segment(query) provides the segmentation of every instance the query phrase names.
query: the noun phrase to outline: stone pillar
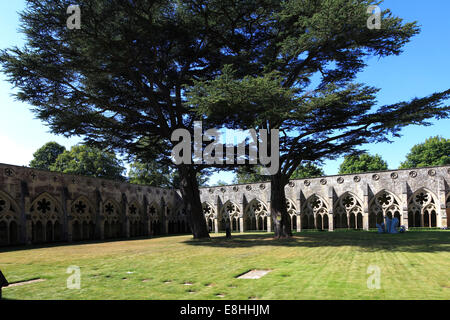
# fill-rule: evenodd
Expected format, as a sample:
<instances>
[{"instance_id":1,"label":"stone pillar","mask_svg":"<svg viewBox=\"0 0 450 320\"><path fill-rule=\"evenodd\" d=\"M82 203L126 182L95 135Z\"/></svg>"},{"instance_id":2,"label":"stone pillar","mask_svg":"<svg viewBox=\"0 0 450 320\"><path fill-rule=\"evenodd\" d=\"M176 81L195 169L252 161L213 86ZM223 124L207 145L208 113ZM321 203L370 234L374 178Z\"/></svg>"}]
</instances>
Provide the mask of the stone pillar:
<instances>
[{"instance_id":1,"label":"stone pillar","mask_svg":"<svg viewBox=\"0 0 450 320\"><path fill-rule=\"evenodd\" d=\"M244 231L244 221L243 217L240 217L239 220L240 225L239 226L240 233L244 233L245 229Z\"/></svg>"},{"instance_id":2,"label":"stone pillar","mask_svg":"<svg viewBox=\"0 0 450 320\"><path fill-rule=\"evenodd\" d=\"M67 236L67 240L68 242L72 242L73 240L73 233L72 222L72 218L70 215L67 220L68 221L67 224L66 232ZM82 226L80 226L81 231L82 233Z\"/></svg>"},{"instance_id":3,"label":"stone pillar","mask_svg":"<svg viewBox=\"0 0 450 320\"><path fill-rule=\"evenodd\" d=\"M439 203L437 204L436 221L436 226L439 228L446 226L447 226L447 214L446 201L445 182L443 178L442 177L439 181L438 186L439 192L438 199Z\"/></svg>"},{"instance_id":4,"label":"stone pillar","mask_svg":"<svg viewBox=\"0 0 450 320\"><path fill-rule=\"evenodd\" d=\"M217 216L213 221L214 221L214 227L215 233L219 233L219 229Z\"/></svg>"},{"instance_id":5,"label":"stone pillar","mask_svg":"<svg viewBox=\"0 0 450 320\"><path fill-rule=\"evenodd\" d=\"M328 226L329 224L328 231L332 232L333 230L334 232L334 221L333 217L335 202L334 192L334 188L330 186L328 190L328 200L330 207L328 211ZM323 225L323 220L322 223Z\"/></svg>"},{"instance_id":6,"label":"stone pillar","mask_svg":"<svg viewBox=\"0 0 450 320\"><path fill-rule=\"evenodd\" d=\"M23 240L25 244L31 244L32 242L32 223L30 211L31 205L31 201L29 196L25 196L24 199L24 206L23 210L24 218L24 225L22 228L23 232Z\"/></svg>"},{"instance_id":7,"label":"stone pillar","mask_svg":"<svg viewBox=\"0 0 450 320\"><path fill-rule=\"evenodd\" d=\"M69 194L68 188L67 187L63 185L62 188L62 193L61 197L62 197L61 201L63 213L62 219L61 224L62 222L62 237L65 241L69 239L68 230L68 224L70 223L69 218L70 213L71 201ZM63 181L62 176L60 180L58 181Z\"/></svg>"},{"instance_id":8,"label":"stone pillar","mask_svg":"<svg viewBox=\"0 0 450 320\"><path fill-rule=\"evenodd\" d=\"M406 182L405 181L402 185L402 192L400 200L401 201L400 205L401 215L401 219L399 223L399 227L403 225L407 229L409 228L408 213L408 186Z\"/></svg>"},{"instance_id":9,"label":"stone pillar","mask_svg":"<svg viewBox=\"0 0 450 320\"><path fill-rule=\"evenodd\" d=\"M267 232L272 232L271 223L272 225L272 219L270 215L267 217Z\"/></svg>"},{"instance_id":10,"label":"stone pillar","mask_svg":"<svg viewBox=\"0 0 450 320\"><path fill-rule=\"evenodd\" d=\"M73 240L72 216L71 203L71 201L67 199L65 202L66 206L67 209L65 211L66 215L63 219L63 225L64 223L63 232L63 236L65 240L66 238L68 242L72 242ZM83 229L81 224L80 227L81 239L83 239L82 236Z\"/></svg>"},{"instance_id":11,"label":"stone pillar","mask_svg":"<svg viewBox=\"0 0 450 320\"><path fill-rule=\"evenodd\" d=\"M362 202L363 210L363 230L368 231L369 229L369 212L370 214L369 207L369 187L367 183L365 183L363 187L363 204Z\"/></svg>"},{"instance_id":12,"label":"stone pillar","mask_svg":"<svg viewBox=\"0 0 450 320\"><path fill-rule=\"evenodd\" d=\"M297 212L297 214L295 216L297 226L296 230L297 232L301 232L301 223L300 212Z\"/></svg>"}]
</instances>

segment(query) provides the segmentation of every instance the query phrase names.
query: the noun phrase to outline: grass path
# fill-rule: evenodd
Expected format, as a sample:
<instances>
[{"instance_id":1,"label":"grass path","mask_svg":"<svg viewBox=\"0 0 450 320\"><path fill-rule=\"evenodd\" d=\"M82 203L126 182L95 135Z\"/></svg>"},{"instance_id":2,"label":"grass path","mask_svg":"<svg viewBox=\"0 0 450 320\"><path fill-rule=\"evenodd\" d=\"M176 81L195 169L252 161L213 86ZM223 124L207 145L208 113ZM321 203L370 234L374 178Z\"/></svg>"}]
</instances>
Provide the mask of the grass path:
<instances>
[{"instance_id":1,"label":"grass path","mask_svg":"<svg viewBox=\"0 0 450 320\"><path fill-rule=\"evenodd\" d=\"M3 289L3 297L9 299L446 299L450 299L450 231L411 231L405 234L391 235L380 235L373 232L350 231L346 232L313 232L299 233L289 240L280 241L271 239L271 235L266 233L234 234L232 240L226 240L223 234L213 235L211 241L193 241L189 235L122 241L27 248L0 249L0 267L10 283L40 278L46 281ZM67 268L72 265L79 266L81 270L81 290L66 289ZM381 288L377 290L367 288L367 268L371 265L379 267L381 274ZM271 269L270 273L257 280L235 279L239 275L251 269Z\"/></svg>"}]
</instances>

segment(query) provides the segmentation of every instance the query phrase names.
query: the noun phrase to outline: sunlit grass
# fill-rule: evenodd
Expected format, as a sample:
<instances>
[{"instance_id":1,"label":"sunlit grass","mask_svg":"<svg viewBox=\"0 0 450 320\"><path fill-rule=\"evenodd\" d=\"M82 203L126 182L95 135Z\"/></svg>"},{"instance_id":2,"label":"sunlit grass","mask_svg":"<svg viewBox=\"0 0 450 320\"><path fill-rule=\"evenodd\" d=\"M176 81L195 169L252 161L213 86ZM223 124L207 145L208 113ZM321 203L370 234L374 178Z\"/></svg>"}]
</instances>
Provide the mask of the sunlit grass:
<instances>
[{"instance_id":1,"label":"sunlit grass","mask_svg":"<svg viewBox=\"0 0 450 320\"><path fill-rule=\"evenodd\" d=\"M3 297L9 299L450 299L450 231L416 231L394 235L380 235L374 232L353 231L349 232L309 232L296 234L291 240L273 240L268 233L234 234L232 240L226 240L223 234L213 235L211 241L193 241L189 235L135 240L40 247L26 247L0 250L0 268L10 282L14 282L40 278L47 281L3 289ZM66 289L67 268L72 265L79 266L81 270L81 290ZM381 269L381 286L379 290L367 288L367 267L374 264ZM251 269L271 269L270 273L257 280L235 279L239 275Z\"/></svg>"}]
</instances>

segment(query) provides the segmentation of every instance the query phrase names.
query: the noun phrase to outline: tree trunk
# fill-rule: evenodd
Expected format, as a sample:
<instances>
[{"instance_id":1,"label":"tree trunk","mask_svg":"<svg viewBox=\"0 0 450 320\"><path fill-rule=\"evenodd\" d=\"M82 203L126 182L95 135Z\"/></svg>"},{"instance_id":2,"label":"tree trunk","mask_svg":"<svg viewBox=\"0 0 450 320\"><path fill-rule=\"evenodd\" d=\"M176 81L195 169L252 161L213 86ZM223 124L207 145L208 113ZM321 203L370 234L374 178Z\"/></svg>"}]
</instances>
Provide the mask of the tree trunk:
<instances>
[{"instance_id":1,"label":"tree trunk","mask_svg":"<svg viewBox=\"0 0 450 320\"><path fill-rule=\"evenodd\" d=\"M275 235L273 236L276 238L287 238L292 236L291 226L289 222L289 218L287 210L285 191L285 186L287 183L287 179L283 177L281 173L276 174L271 176L271 212L272 224Z\"/></svg>"},{"instance_id":2,"label":"tree trunk","mask_svg":"<svg viewBox=\"0 0 450 320\"><path fill-rule=\"evenodd\" d=\"M205 218L203 212L197 178L197 173L192 166L181 165L178 168L181 178L180 189L188 216L188 220L190 224L191 230L195 239L210 238Z\"/></svg>"}]
</instances>

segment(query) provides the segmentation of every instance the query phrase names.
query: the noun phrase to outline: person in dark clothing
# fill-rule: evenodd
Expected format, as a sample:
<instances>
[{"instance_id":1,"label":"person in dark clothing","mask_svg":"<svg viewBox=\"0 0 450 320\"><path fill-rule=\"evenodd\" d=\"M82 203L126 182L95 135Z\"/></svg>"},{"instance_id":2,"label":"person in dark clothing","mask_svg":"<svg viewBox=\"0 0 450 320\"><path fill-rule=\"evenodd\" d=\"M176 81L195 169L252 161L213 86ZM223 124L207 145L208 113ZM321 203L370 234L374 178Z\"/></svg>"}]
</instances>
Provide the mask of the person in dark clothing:
<instances>
[{"instance_id":1,"label":"person in dark clothing","mask_svg":"<svg viewBox=\"0 0 450 320\"><path fill-rule=\"evenodd\" d=\"M231 232L230 223L229 219L226 219L226 238L229 238L227 239L231 238Z\"/></svg>"},{"instance_id":2,"label":"person in dark clothing","mask_svg":"<svg viewBox=\"0 0 450 320\"><path fill-rule=\"evenodd\" d=\"M1 271L0 269L0 299L2 299L2 288L8 286L9 284L8 282Z\"/></svg>"}]
</instances>

